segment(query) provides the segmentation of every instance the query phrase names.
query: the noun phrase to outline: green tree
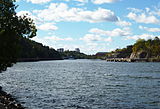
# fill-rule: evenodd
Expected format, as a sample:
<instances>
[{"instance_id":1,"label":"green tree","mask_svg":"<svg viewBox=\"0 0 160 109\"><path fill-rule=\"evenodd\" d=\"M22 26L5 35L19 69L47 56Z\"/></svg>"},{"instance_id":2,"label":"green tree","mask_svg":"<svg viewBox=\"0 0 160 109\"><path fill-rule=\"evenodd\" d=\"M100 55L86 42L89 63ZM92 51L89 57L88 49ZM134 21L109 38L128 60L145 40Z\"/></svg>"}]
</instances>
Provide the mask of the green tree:
<instances>
[{"instance_id":1,"label":"green tree","mask_svg":"<svg viewBox=\"0 0 160 109\"><path fill-rule=\"evenodd\" d=\"M50 48L47 46L42 45L42 44L29 39L28 38L20 37L19 40L20 46L21 44L20 48L21 48L18 58L21 60L26 60L26 62L28 58L30 60L31 58L39 60L40 59L62 59L62 58L59 52L58 53L55 49L51 48Z\"/></svg>"},{"instance_id":2,"label":"green tree","mask_svg":"<svg viewBox=\"0 0 160 109\"><path fill-rule=\"evenodd\" d=\"M160 39L157 37L156 36L152 42L152 46L151 47L153 54L154 57L159 57L160 55Z\"/></svg>"},{"instance_id":3,"label":"green tree","mask_svg":"<svg viewBox=\"0 0 160 109\"><path fill-rule=\"evenodd\" d=\"M20 36L21 37L31 38L35 36L36 36L36 31L37 31L32 19L28 18L24 15L25 16L17 16L15 11L17 7L14 3L16 1L14 0L0 0L0 72L6 70L6 68L12 66L16 61L18 55L19 47L18 41Z\"/></svg>"},{"instance_id":4,"label":"green tree","mask_svg":"<svg viewBox=\"0 0 160 109\"><path fill-rule=\"evenodd\" d=\"M145 44L147 56L146 55L147 58L151 57L152 53L152 47L151 49L152 45L152 40L150 39L146 41L145 40Z\"/></svg>"},{"instance_id":5,"label":"green tree","mask_svg":"<svg viewBox=\"0 0 160 109\"><path fill-rule=\"evenodd\" d=\"M145 55L146 58L151 58L158 59L160 56L160 39L157 37L153 38L155 39L151 39L144 41L146 40L141 39L136 42L133 46L133 52L136 53L141 52L142 53L146 53L146 57Z\"/></svg>"},{"instance_id":6,"label":"green tree","mask_svg":"<svg viewBox=\"0 0 160 109\"><path fill-rule=\"evenodd\" d=\"M141 39L137 40L138 41L134 44L133 48L133 52L138 52L139 51L146 50L145 41L144 39Z\"/></svg>"}]
</instances>

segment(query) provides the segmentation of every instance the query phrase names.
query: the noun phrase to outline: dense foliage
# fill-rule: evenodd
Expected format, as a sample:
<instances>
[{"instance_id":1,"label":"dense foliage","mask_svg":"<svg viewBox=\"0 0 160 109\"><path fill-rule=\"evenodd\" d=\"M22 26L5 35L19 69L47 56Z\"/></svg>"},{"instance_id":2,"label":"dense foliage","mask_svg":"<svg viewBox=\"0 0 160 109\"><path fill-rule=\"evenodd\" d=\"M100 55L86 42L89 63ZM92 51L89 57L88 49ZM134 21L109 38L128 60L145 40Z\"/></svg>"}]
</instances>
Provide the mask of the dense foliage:
<instances>
[{"instance_id":1,"label":"dense foliage","mask_svg":"<svg viewBox=\"0 0 160 109\"><path fill-rule=\"evenodd\" d=\"M121 49L117 49L114 51L106 53L105 57L108 58L129 58L132 52L132 50L133 46L131 45L129 46L128 46L125 48Z\"/></svg>"},{"instance_id":2,"label":"dense foliage","mask_svg":"<svg viewBox=\"0 0 160 109\"><path fill-rule=\"evenodd\" d=\"M15 10L18 7L14 5L14 1L12 0L7 0L9 1L4 0L0 0L0 72L6 70L7 67L12 66L12 64L16 62L17 57L19 49L19 45L18 43L19 37L25 37L30 38L35 36L37 31L35 25L31 19L26 17L27 16L17 16Z\"/></svg>"},{"instance_id":3,"label":"dense foliage","mask_svg":"<svg viewBox=\"0 0 160 109\"><path fill-rule=\"evenodd\" d=\"M11 32L4 31L0 31L0 72L6 70L7 67L12 66L12 64L16 62L17 55L18 51L17 52L18 44L15 42L17 42L17 38L14 34L15 34L14 32L10 31ZM14 36L12 37L11 37L12 35Z\"/></svg>"},{"instance_id":4,"label":"dense foliage","mask_svg":"<svg viewBox=\"0 0 160 109\"><path fill-rule=\"evenodd\" d=\"M143 39L142 39L136 40L138 41L134 44L133 48L133 52L136 53L140 52L143 53L143 57L146 58L160 58L160 39L158 37L154 37L156 38L152 40L152 39L147 40L147 41Z\"/></svg>"},{"instance_id":5,"label":"dense foliage","mask_svg":"<svg viewBox=\"0 0 160 109\"><path fill-rule=\"evenodd\" d=\"M52 48L47 47L49 46L44 46L40 43L38 43L27 38L23 38L23 37L19 39L20 45L21 45L20 48L21 49L19 54L18 59L26 60L27 61L29 59L38 59L36 60L45 59L62 59L60 54L55 50Z\"/></svg>"},{"instance_id":6,"label":"dense foliage","mask_svg":"<svg viewBox=\"0 0 160 109\"><path fill-rule=\"evenodd\" d=\"M150 59L147 61L159 61L160 59L160 39L157 37L156 37L153 39L146 40L142 39L137 40L137 41L132 47L132 45L122 49L117 49L114 51L109 52L102 56L100 55L96 57L101 59L110 58L133 58L137 59L142 58Z\"/></svg>"}]
</instances>

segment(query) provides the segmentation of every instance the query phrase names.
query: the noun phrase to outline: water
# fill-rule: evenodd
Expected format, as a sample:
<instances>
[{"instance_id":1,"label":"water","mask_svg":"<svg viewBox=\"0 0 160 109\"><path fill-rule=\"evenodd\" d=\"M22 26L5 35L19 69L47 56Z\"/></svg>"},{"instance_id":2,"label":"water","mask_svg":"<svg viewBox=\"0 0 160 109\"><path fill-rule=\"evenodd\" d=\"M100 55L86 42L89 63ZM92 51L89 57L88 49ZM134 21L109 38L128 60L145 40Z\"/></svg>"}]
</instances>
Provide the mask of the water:
<instances>
[{"instance_id":1,"label":"water","mask_svg":"<svg viewBox=\"0 0 160 109\"><path fill-rule=\"evenodd\" d=\"M112 63L104 61L98 60L64 60L60 61L48 61L38 62L18 63L8 70L0 75L0 83L3 88L8 92L12 94L26 107L30 109L118 109L160 109L160 63Z\"/></svg>"}]
</instances>

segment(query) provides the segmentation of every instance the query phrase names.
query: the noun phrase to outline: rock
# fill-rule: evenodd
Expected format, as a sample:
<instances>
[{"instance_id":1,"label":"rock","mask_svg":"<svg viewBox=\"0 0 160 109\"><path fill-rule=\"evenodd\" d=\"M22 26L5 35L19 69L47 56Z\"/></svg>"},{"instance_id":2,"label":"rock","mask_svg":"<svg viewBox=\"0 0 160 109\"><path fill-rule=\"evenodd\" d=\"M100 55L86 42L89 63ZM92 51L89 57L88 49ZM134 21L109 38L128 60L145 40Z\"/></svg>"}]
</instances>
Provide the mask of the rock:
<instances>
[{"instance_id":1,"label":"rock","mask_svg":"<svg viewBox=\"0 0 160 109\"><path fill-rule=\"evenodd\" d=\"M7 92L2 91L2 87L1 86L0 95L0 109L25 109L21 104L17 103L17 102L12 96L12 95L5 93Z\"/></svg>"},{"instance_id":2,"label":"rock","mask_svg":"<svg viewBox=\"0 0 160 109\"><path fill-rule=\"evenodd\" d=\"M130 56L130 59L134 59L136 57L136 53L132 52Z\"/></svg>"},{"instance_id":3,"label":"rock","mask_svg":"<svg viewBox=\"0 0 160 109\"><path fill-rule=\"evenodd\" d=\"M0 104L0 109L6 109L4 105L1 103Z\"/></svg>"},{"instance_id":4,"label":"rock","mask_svg":"<svg viewBox=\"0 0 160 109\"><path fill-rule=\"evenodd\" d=\"M21 104L15 104L16 107L22 107Z\"/></svg>"},{"instance_id":5,"label":"rock","mask_svg":"<svg viewBox=\"0 0 160 109\"><path fill-rule=\"evenodd\" d=\"M148 58L149 56L149 54L147 52L143 51L138 51L140 52L135 52L131 53L130 57L131 59L135 59Z\"/></svg>"}]
</instances>

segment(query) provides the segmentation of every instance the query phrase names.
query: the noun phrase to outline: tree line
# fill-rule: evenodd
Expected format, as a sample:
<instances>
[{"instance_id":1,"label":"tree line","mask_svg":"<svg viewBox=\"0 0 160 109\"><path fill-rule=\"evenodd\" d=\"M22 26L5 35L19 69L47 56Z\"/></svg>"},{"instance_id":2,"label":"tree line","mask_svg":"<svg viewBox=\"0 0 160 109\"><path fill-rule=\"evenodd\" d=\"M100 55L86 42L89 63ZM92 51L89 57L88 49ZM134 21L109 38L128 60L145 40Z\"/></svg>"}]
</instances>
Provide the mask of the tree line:
<instances>
[{"instance_id":1,"label":"tree line","mask_svg":"<svg viewBox=\"0 0 160 109\"><path fill-rule=\"evenodd\" d=\"M136 40L138 41L134 44L133 49L133 53L138 54L136 53L140 53L141 54L143 58L155 58L159 59L160 57L160 39L157 37L156 37L153 39L146 40L142 39Z\"/></svg>"},{"instance_id":2,"label":"tree line","mask_svg":"<svg viewBox=\"0 0 160 109\"><path fill-rule=\"evenodd\" d=\"M97 58L105 59L106 58L142 58L151 59L160 60L160 39L157 37L153 38L155 39L150 39L146 40L142 39L137 40L135 44L134 45L130 45L125 48L119 49L113 50L115 51L107 52L105 55L101 56L97 56Z\"/></svg>"},{"instance_id":3,"label":"tree line","mask_svg":"<svg viewBox=\"0 0 160 109\"><path fill-rule=\"evenodd\" d=\"M29 39L28 38L20 37L19 39L20 51L18 55L18 59L23 59L21 60L30 59L38 59L36 60L41 59L62 59L62 57L59 52L58 52L54 49L47 46L45 46L42 44Z\"/></svg>"},{"instance_id":4,"label":"tree line","mask_svg":"<svg viewBox=\"0 0 160 109\"><path fill-rule=\"evenodd\" d=\"M28 58L45 58L60 59L61 57L61 55L56 51L52 48L47 47L49 46L44 46L41 44L31 40L28 38L32 38L36 36L36 34L37 30L34 21L30 18L25 16L27 16L28 15L17 16L16 11L17 6L14 4L15 0L0 0L0 72L3 71L4 71L8 68L6 67L11 67L13 64L17 62L17 59Z\"/></svg>"},{"instance_id":5,"label":"tree line","mask_svg":"<svg viewBox=\"0 0 160 109\"><path fill-rule=\"evenodd\" d=\"M71 58L78 59L92 59L96 58L92 55L89 55L75 51L68 51L70 50L60 53L63 59L67 59Z\"/></svg>"}]
</instances>

